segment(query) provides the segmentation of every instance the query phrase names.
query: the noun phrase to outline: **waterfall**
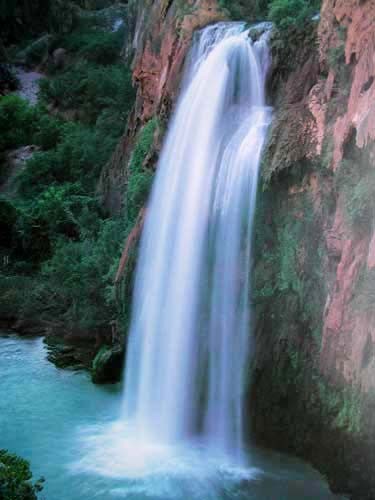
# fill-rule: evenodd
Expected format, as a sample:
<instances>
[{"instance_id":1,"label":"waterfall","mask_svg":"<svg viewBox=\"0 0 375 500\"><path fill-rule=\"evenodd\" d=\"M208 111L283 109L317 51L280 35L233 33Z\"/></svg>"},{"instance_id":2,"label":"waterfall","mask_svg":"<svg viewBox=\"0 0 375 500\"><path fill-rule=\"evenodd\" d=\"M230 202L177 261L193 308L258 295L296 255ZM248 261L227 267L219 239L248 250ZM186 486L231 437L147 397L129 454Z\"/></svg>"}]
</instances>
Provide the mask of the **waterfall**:
<instances>
[{"instance_id":1,"label":"waterfall","mask_svg":"<svg viewBox=\"0 0 375 500\"><path fill-rule=\"evenodd\" d=\"M242 448L242 429L243 397L251 343L251 311L250 306L252 229L261 152L270 120L270 110L265 104L264 88L268 62L267 33L253 44L243 23L219 23L197 32L188 59L181 94L161 153L143 232L137 269L126 368L124 394L124 419L133 421L139 442L176 443L199 436L207 446L232 456L238 455Z\"/></svg>"}]
</instances>

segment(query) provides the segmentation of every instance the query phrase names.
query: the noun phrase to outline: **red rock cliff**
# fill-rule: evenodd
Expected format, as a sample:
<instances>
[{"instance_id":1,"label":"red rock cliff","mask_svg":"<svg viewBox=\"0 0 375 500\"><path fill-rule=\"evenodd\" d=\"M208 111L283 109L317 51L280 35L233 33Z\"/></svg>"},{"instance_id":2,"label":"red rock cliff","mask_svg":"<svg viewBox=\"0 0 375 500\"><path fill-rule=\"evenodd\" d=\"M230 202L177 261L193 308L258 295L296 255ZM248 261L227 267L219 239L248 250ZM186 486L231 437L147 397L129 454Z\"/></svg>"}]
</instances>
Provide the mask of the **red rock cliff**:
<instances>
[{"instance_id":1,"label":"red rock cliff","mask_svg":"<svg viewBox=\"0 0 375 500\"><path fill-rule=\"evenodd\" d=\"M133 54L133 77L137 92L135 107L124 135L111 161L103 173L99 188L105 204L110 211L118 211L121 205L127 178L127 166L137 133L144 123L153 117L159 117L162 123L166 123L176 99L181 79L184 62L194 31L216 21L226 19L216 0L189 0L182 2L177 0L138 1L134 14L134 34L124 53ZM158 134L155 138L154 152L158 152L162 134ZM154 156L151 150L149 156Z\"/></svg>"}]
</instances>

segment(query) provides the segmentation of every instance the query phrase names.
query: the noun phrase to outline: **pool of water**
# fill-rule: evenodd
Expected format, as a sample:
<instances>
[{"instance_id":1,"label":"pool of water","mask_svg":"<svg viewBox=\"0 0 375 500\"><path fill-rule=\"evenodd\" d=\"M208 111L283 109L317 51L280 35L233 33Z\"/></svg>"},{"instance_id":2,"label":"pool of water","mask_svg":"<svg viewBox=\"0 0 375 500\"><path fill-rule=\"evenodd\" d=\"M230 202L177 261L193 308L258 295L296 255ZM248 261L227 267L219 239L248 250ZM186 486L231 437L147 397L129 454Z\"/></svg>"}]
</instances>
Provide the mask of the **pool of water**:
<instances>
[{"instance_id":1,"label":"pool of water","mask_svg":"<svg viewBox=\"0 0 375 500\"><path fill-rule=\"evenodd\" d=\"M232 499L281 500L326 500L335 498L318 473L300 461L282 455L251 449L248 467L235 467L224 458L207 452L199 442L178 448L164 448L156 444L142 443L134 439L130 424L121 421L122 389L120 385L94 386L87 373L58 369L47 361L42 338L22 339L14 335L0 332L0 448L5 448L30 460L35 479L43 475L47 480L41 497L46 500L107 500L124 498L130 500L228 500Z\"/></svg>"}]
</instances>

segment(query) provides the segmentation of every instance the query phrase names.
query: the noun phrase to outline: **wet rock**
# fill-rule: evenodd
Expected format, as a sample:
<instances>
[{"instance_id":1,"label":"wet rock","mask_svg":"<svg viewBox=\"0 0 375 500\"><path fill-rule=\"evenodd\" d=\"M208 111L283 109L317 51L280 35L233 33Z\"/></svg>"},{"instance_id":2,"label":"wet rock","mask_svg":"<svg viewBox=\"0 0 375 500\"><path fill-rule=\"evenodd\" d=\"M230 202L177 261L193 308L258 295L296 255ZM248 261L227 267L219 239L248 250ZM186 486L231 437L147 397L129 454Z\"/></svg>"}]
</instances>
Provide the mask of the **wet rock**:
<instances>
[{"instance_id":1,"label":"wet rock","mask_svg":"<svg viewBox=\"0 0 375 500\"><path fill-rule=\"evenodd\" d=\"M54 50L52 55L53 61L54 64L57 69L61 69L65 66L66 62L67 51L63 48L62 49L61 47Z\"/></svg>"},{"instance_id":2,"label":"wet rock","mask_svg":"<svg viewBox=\"0 0 375 500\"><path fill-rule=\"evenodd\" d=\"M62 332L64 331L59 332L56 328L53 329L49 328L49 330L44 332L46 335L44 342L46 344L48 353L47 359L59 368L74 370L79 370L84 369L89 370L91 367L92 361L97 350L93 344L92 338L85 341L74 338L74 334L69 340L69 334Z\"/></svg>"},{"instance_id":3,"label":"wet rock","mask_svg":"<svg viewBox=\"0 0 375 500\"><path fill-rule=\"evenodd\" d=\"M95 357L92 364L92 372L91 370L92 381L97 384L118 382L120 379L122 374L124 363L124 348L120 345L111 346L103 345Z\"/></svg>"}]
</instances>

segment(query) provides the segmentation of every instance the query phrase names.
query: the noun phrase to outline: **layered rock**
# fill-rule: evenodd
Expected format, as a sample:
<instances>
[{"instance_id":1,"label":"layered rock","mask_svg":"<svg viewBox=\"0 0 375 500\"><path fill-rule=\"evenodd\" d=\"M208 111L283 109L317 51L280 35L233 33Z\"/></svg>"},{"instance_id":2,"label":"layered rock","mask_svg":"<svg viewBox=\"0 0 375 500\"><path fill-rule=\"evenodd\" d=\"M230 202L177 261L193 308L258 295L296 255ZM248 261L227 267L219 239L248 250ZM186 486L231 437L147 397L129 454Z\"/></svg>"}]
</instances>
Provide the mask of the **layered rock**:
<instances>
[{"instance_id":1,"label":"layered rock","mask_svg":"<svg viewBox=\"0 0 375 500\"><path fill-rule=\"evenodd\" d=\"M373 418L375 379L374 321L375 275L371 273L375 263L374 211L372 200L375 196L375 165L374 120L375 2L324 0L320 21L313 32L291 33L288 40L278 44L277 35L273 43L273 65L270 87L275 107L275 116L264 166L264 180L267 188L258 209L255 307L257 318L257 350L254 360L254 382L252 392L252 408L254 431L260 441L299 453L327 474L334 489L357 499L375 498L374 461L375 426Z\"/></svg>"}]
</instances>

